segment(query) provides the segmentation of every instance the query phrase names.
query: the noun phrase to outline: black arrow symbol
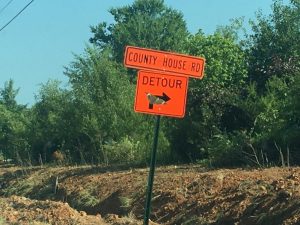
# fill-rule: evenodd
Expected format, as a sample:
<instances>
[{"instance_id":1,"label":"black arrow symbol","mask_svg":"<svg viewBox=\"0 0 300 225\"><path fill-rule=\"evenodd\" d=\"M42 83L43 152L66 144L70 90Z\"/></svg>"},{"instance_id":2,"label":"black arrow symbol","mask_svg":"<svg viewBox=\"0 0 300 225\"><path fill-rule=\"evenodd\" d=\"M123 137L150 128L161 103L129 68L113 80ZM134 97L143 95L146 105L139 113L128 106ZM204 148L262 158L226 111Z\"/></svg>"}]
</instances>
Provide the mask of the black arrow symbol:
<instances>
[{"instance_id":1,"label":"black arrow symbol","mask_svg":"<svg viewBox=\"0 0 300 225\"><path fill-rule=\"evenodd\" d=\"M171 98L163 92L163 95L161 96L155 96L165 101L166 102L170 100Z\"/></svg>"},{"instance_id":2,"label":"black arrow symbol","mask_svg":"<svg viewBox=\"0 0 300 225\"><path fill-rule=\"evenodd\" d=\"M146 93L149 103L149 109L153 109L153 105L156 104L167 104L165 103L171 99L168 95L163 92L163 95L162 96L158 95L154 95L150 93Z\"/></svg>"}]
</instances>

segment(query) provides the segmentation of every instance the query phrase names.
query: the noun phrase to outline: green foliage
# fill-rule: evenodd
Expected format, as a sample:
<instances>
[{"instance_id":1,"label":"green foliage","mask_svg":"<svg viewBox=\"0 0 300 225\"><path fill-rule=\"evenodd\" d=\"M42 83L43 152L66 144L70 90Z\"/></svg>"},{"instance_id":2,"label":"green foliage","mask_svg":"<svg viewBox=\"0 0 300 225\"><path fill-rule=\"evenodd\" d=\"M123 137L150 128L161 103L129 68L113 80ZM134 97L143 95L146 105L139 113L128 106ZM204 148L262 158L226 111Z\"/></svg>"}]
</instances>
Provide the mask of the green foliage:
<instances>
[{"instance_id":1,"label":"green foliage","mask_svg":"<svg viewBox=\"0 0 300 225\"><path fill-rule=\"evenodd\" d=\"M133 203L133 199L129 197L127 197L121 196L123 197L119 197L121 209L122 207L124 211L125 209L126 211L130 208L131 208Z\"/></svg>"},{"instance_id":2,"label":"green foliage","mask_svg":"<svg viewBox=\"0 0 300 225\"><path fill-rule=\"evenodd\" d=\"M97 119L101 120L101 125L106 132L116 135L118 134L117 122L123 123L128 123L127 117L133 114L128 109L132 107L133 88L124 76L122 76L125 72L120 66L110 60L109 56L109 52L100 53L95 49L91 48L87 48L86 53L86 57L77 56L75 62L68 68L66 70L65 74L69 77L74 96L77 102L75 103L83 109L82 113L86 114L85 119L93 128L93 116L97 117ZM91 115L96 113L98 115Z\"/></svg>"},{"instance_id":3,"label":"green foliage","mask_svg":"<svg viewBox=\"0 0 300 225\"><path fill-rule=\"evenodd\" d=\"M3 89L0 89L0 94L1 98L0 99L0 103L6 106L9 110L13 110L17 108L17 103L15 99L19 91L19 89L14 89L14 81L10 79L8 82L5 82L4 87Z\"/></svg>"},{"instance_id":4,"label":"green foliage","mask_svg":"<svg viewBox=\"0 0 300 225\"><path fill-rule=\"evenodd\" d=\"M299 97L300 89L300 73L297 73L295 76L294 82L290 85L288 95L289 100L288 103L288 110L292 113L288 114L291 118L291 122L295 124L299 125L300 119L299 121L300 115L300 95Z\"/></svg>"},{"instance_id":5,"label":"green foliage","mask_svg":"<svg viewBox=\"0 0 300 225\"><path fill-rule=\"evenodd\" d=\"M299 163L300 159L299 149L300 143L299 137L300 135L300 101L299 97L300 85L300 73L295 74L295 78L294 82L289 86L289 89L287 99L287 104L285 108L283 109L284 111L285 119L286 123L284 129L282 129L282 133L285 141L285 148L287 145L290 149L294 163Z\"/></svg>"},{"instance_id":6,"label":"green foliage","mask_svg":"<svg viewBox=\"0 0 300 225\"><path fill-rule=\"evenodd\" d=\"M240 46L236 43L234 39L230 37L223 36L219 31L212 35L204 35L201 31L196 34L190 36L187 42L187 52L192 55L198 56L202 56L206 59L205 72L205 77L204 82L209 82L209 81L224 87L228 87L238 85L244 85L247 77L246 62L246 58L245 54Z\"/></svg>"},{"instance_id":7,"label":"green foliage","mask_svg":"<svg viewBox=\"0 0 300 225\"><path fill-rule=\"evenodd\" d=\"M209 152L209 156L214 164L222 164L229 165L225 158L231 157L231 165L257 165L262 166L268 161L277 164L280 160L280 154L278 147L278 145L286 150L286 146L288 146L287 137L287 125L289 118L288 118L285 110L287 109L289 88L282 78L274 77L267 82L267 92L263 95L259 95L257 91L257 87L253 82L248 86L244 94L244 98L237 101L237 106L245 112L247 112L249 122L248 126L240 130L235 130L228 134L224 133L224 132L218 135L212 140Z\"/></svg>"},{"instance_id":8,"label":"green foliage","mask_svg":"<svg viewBox=\"0 0 300 225\"><path fill-rule=\"evenodd\" d=\"M228 25L224 26L217 26L216 32L215 33L219 34L224 37L230 39L237 41L241 40L241 33L244 33L245 35L246 31L244 27L243 29L244 17L239 17L241 18L231 19L230 22L232 22Z\"/></svg>"},{"instance_id":9,"label":"green foliage","mask_svg":"<svg viewBox=\"0 0 300 225\"><path fill-rule=\"evenodd\" d=\"M10 82L5 83L4 87L1 91L0 100L0 149L5 159L14 159L18 163L22 163L21 157L22 158L26 157L28 160L28 143L26 133L27 132L26 127L29 122L27 117L29 112L23 106L17 105L15 98L17 94L18 90L14 89L12 80L8 81Z\"/></svg>"},{"instance_id":10,"label":"green foliage","mask_svg":"<svg viewBox=\"0 0 300 225\"><path fill-rule=\"evenodd\" d=\"M92 195L91 190L83 190L78 193L78 198L74 204L74 206L80 208L85 207L83 208L93 207L98 204L99 204L100 200L96 198L96 197Z\"/></svg>"},{"instance_id":11,"label":"green foliage","mask_svg":"<svg viewBox=\"0 0 300 225\"><path fill-rule=\"evenodd\" d=\"M125 136L117 143L118 142L113 142L104 144L103 148L106 153L108 161L113 163L124 162L140 162L143 158L144 154L143 156L139 150L141 149L139 141L135 142L132 140L127 136Z\"/></svg>"},{"instance_id":12,"label":"green foliage","mask_svg":"<svg viewBox=\"0 0 300 225\"><path fill-rule=\"evenodd\" d=\"M180 158L186 161L197 161L195 160L206 158L208 154L207 146L210 140L214 135L219 133L222 125L223 115L228 108L235 104L236 99L240 91L239 88L245 84L247 75L245 59L245 54L233 38L223 36L219 33L207 36L200 32L190 36L186 47L189 54L193 55L204 56L206 60L205 75L203 80L192 79L189 83L187 111L185 118L179 121L174 121L171 127L171 132L170 136L172 149L178 154Z\"/></svg>"},{"instance_id":13,"label":"green foliage","mask_svg":"<svg viewBox=\"0 0 300 225\"><path fill-rule=\"evenodd\" d=\"M250 78L258 83L259 91L264 90L266 82L269 78L275 75L280 77L287 76L289 77L300 69L299 58L300 60L300 5L299 1L295 1L291 0L291 4L284 5L281 0L275 0L273 6L273 12L268 17L264 16L260 13L257 16L257 23L252 22L252 26L254 33L250 36L249 59L249 66Z\"/></svg>"},{"instance_id":14,"label":"green foliage","mask_svg":"<svg viewBox=\"0 0 300 225\"><path fill-rule=\"evenodd\" d=\"M5 220L5 218L4 220L1 216L0 218L0 225L6 225L7 224Z\"/></svg>"},{"instance_id":15,"label":"green foliage","mask_svg":"<svg viewBox=\"0 0 300 225\"><path fill-rule=\"evenodd\" d=\"M269 165L279 165L279 161L289 156L292 164L300 164L300 154L298 153L300 129L300 72L300 19L300 0L291 0L289 4L284 5L281 0L274 0L272 12L268 17L258 13L257 22L252 22L253 32L246 40L240 40L243 21L235 18L229 26L219 26L214 34L207 35L200 31L195 34L188 34L182 13L166 6L163 0L136 0L131 5L111 9L110 13L114 18L114 23L108 25L104 22L91 27L93 37L89 40L95 45L87 46L82 55L75 55L73 61L65 69L65 74L69 80L69 86L63 89L59 81L49 81L41 86L34 105L30 108L17 104L15 99L18 92L12 80L6 82L0 92L0 151L5 159L10 158L21 164L42 161L51 163L53 151L58 150L65 156L66 163L142 163L149 162L153 136L154 117L133 113L135 73L131 70L126 70L122 64L125 45L129 45L181 52L196 56L203 56L206 60L204 80L190 79L189 84L186 116L181 120L163 118L159 135L158 162L163 163L182 162L207 162L214 166ZM89 196L83 200L91 204Z\"/></svg>"},{"instance_id":16,"label":"green foliage","mask_svg":"<svg viewBox=\"0 0 300 225\"><path fill-rule=\"evenodd\" d=\"M251 100L247 99L243 104L242 102L243 107L247 107L248 110L252 116L254 121L253 126L251 130L252 143L257 147L255 148L261 149L268 154L270 159L277 156L278 154L277 150L275 149L274 142L285 144L284 141L285 137L284 132L286 124L285 110L287 105L287 100L288 86L281 78L274 77L268 81L266 85L267 89L266 93L262 96L257 95L248 97L253 99Z\"/></svg>"},{"instance_id":17,"label":"green foliage","mask_svg":"<svg viewBox=\"0 0 300 225\"><path fill-rule=\"evenodd\" d=\"M251 163L249 161L245 160L245 156L243 152L247 143L248 139L247 138L247 134L242 132L237 132L233 134L227 134L223 132L214 136L210 141L208 145L208 155L210 166L225 167L240 166L244 166Z\"/></svg>"},{"instance_id":18,"label":"green foliage","mask_svg":"<svg viewBox=\"0 0 300 225\"><path fill-rule=\"evenodd\" d=\"M71 96L69 91L65 90L60 87L60 82L56 80L50 80L45 84L41 85L40 91L36 97L36 104L32 108L31 119L31 123L28 129L30 142L32 143L32 151L33 159L37 162L39 158L39 155L41 155L44 162L49 162L51 159L51 155L53 151L63 147L62 145L70 138L69 133L70 126L69 123L68 118L71 114L70 109Z\"/></svg>"},{"instance_id":19,"label":"green foliage","mask_svg":"<svg viewBox=\"0 0 300 225\"><path fill-rule=\"evenodd\" d=\"M124 147L124 137L132 135L136 133L136 123L139 120L132 110L133 106L134 86L130 84L125 75L126 73L122 67L110 59L110 51L106 50L102 52L97 51L97 49L88 47L85 56L77 56L76 59L69 68L66 68L65 74L69 77L74 99L73 103L73 114L71 117L76 125L73 129L73 140L76 140L77 150L80 154L81 159L86 158L97 163L102 162L109 163L111 160L122 159L116 155L112 156L115 152L114 148L120 148L116 145L108 150L114 151L114 153L109 152L104 147L105 143L120 143ZM128 151L130 147L126 146ZM129 159L123 158L126 161Z\"/></svg>"},{"instance_id":20,"label":"green foliage","mask_svg":"<svg viewBox=\"0 0 300 225\"><path fill-rule=\"evenodd\" d=\"M90 40L91 42L96 44L102 48L104 48L108 46L112 48L112 53L115 59L119 62L123 62L123 56L126 45L132 45L142 47L147 47L156 49L167 50L180 51L187 36L187 31L186 24L181 13L164 5L164 0L137 0L131 5L118 8L113 8L109 11L116 21L112 24L108 25L104 22L96 26L91 27L92 32L94 35Z\"/></svg>"},{"instance_id":21,"label":"green foliage","mask_svg":"<svg viewBox=\"0 0 300 225\"><path fill-rule=\"evenodd\" d=\"M280 1L274 1L273 14L268 17L258 16L258 25L254 25L254 33L251 37L250 51L246 54L242 47L236 43L236 36L232 31L234 27L219 28L214 35L206 36L200 32L190 38L187 47L189 54L205 56L207 62L206 75L203 81L191 81L189 91L188 114L184 120L175 123L175 135L173 134L175 148L179 146L178 152L185 148L184 153L189 152L191 159L200 158L208 158L213 165L224 166L263 164L267 160L276 164L280 161L281 154L292 154L293 159L299 158L294 146L299 143L295 141L299 128L290 119L300 118L293 113L298 111L290 105L297 107L297 99L288 96L298 96L296 87L295 74L298 70L299 44L299 18L297 13L299 9L299 5L295 0L292 4L284 6ZM248 84L246 66L249 61L251 80L256 81ZM260 74L271 74L263 82L255 71L261 69ZM183 140L175 141L182 137ZM265 92L261 92L263 86Z\"/></svg>"},{"instance_id":22,"label":"green foliage","mask_svg":"<svg viewBox=\"0 0 300 225\"><path fill-rule=\"evenodd\" d=\"M3 162L4 161L4 157L2 151L0 151L0 162Z\"/></svg>"}]
</instances>

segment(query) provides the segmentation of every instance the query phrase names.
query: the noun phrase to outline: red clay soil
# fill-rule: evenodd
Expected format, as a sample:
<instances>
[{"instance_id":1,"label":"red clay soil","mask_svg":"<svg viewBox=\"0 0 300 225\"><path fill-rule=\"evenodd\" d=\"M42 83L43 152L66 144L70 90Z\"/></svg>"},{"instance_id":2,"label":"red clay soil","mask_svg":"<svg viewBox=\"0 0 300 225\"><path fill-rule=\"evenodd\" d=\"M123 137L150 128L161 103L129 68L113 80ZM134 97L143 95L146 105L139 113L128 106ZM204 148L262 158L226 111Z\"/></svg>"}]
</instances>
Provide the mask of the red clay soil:
<instances>
[{"instance_id":1,"label":"red clay soil","mask_svg":"<svg viewBox=\"0 0 300 225\"><path fill-rule=\"evenodd\" d=\"M151 220L158 224L179 225L215 225L219 224L230 225L285 225L300 224L300 168L237 169L209 170L194 166L171 166L158 168L156 172L153 193ZM4 196L0 202L8 209L0 211L0 216L7 221L16 221L26 217L34 221L38 215L46 222L52 224L77 224L130 224L134 225L141 224L143 219L145 193L148 170L144 169L131 169L123 170L116 168L100 168L90 167L62 168L35 168L24 170L8 168L0 168L0 186L0 194ZM53 195L53 181L57 176L59 180L59 187L57 193ZM23 195L33 200L10 195ZM23 217L17 216L22 214L26 207L27 211ZM25 205L20 210L14 205ZM44 210L42 214L34 213L40 210ZM19 212L14 215L10 211Z\"/></svg>"},{"instance_id":2,"label":"red clay soil","mask_svg":"<svg viewBox=\"0 0 300 225\"><path fill-rule=\"evenodd\" d=\"M107 225L100 216L90 216L83 212L79 212L69 207L68 203L55 202L46 200L47 201L30 200L24 197L13 196L9 198L0 198L1 213L1 217L4 218L7 224L34 224L32 223L41 224L51 224L55 225L62 224L70 225L75 224Z\"/></svg>"}]
</instances>

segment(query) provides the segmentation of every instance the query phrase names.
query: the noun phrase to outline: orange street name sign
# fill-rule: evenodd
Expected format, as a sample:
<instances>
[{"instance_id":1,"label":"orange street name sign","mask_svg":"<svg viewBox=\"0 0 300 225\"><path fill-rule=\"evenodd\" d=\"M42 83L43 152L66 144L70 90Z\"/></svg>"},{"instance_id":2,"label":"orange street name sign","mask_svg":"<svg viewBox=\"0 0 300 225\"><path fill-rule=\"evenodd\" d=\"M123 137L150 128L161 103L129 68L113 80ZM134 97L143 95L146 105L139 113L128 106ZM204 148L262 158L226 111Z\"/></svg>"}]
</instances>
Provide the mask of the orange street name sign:
<instances>
[{"instance_id":1,"label":"orange street name sign","mask_svg":"<svg viewBox=\"0 0 300 225\"><path fill-rule=\"evenodd\" d=\"M185 114L186 103L186 99L188 83L188 78L186 77L154 72L152 71L138 71L138 77L136 90L135 105L135 111L142 113L160 115L174 117L178 117L182 118Z\"/></svg>"},{"instance_id":2,"label":"orange street name sign","mask_svg":"<svg viewBox=\"0 0 300 225\"><path fill-rule=\"evenodd\" d=\"M149 49L135 47L131 46L127 46L125 52L124 62L125 66L132 68L153 70L165 72L174 73L181 75L202 79L204 75L204 70L205 60L204 58L174 53L168 52Z\"/></svg>"}]
</instances>

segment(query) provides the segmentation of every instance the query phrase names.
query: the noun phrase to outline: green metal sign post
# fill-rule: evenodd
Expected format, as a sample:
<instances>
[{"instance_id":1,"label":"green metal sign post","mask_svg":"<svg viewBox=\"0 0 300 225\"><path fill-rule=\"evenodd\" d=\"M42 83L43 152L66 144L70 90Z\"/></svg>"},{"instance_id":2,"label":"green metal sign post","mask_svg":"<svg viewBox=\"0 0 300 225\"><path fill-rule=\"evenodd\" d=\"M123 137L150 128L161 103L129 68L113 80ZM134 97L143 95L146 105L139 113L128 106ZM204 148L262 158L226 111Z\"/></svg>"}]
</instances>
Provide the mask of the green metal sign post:
<instances>
[{"instance_id":1,"label":"green metal sign post","mask_svg":"<svg viewBox=\"0 0 300 225\"><path fill-rule=\"evenodd\" d=\"M148 225L149 223L149 219L151 208L152 191L153 187L154 176L155 170L156 158L158 139L159 132L160 120L161 116L158 115L156 118L156 122L155 126L154 135L153 146L151 156L151 161L149 174L148 179L146 202L145 208L144 225Z\"/></svg>"}]
</instances>

